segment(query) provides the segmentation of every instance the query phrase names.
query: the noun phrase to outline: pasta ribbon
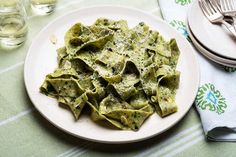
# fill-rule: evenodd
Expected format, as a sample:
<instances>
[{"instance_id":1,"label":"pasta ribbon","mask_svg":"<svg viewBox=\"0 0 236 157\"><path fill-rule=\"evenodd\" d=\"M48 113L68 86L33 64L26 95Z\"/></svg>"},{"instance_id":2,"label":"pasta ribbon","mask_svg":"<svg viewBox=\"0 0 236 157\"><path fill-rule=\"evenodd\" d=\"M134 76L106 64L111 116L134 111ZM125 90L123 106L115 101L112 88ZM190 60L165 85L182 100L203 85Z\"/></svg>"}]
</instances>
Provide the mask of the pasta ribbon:
<instances>
[{"instance_id":1,"label":"pasta ribbon","mask_svg":"<svg viewBox=\"0 0 236 157\"><path fill-rule=\"evenodd\" d=\"M175 39L171 39L170 41L166 41L159 32L149 29L149 26L142 22L130 29L126 20L122 20L116 21L99 17L92 26L86 26L81 23L74 24L66 33L64 39L64 46L57 50L58 60L58 66L53 73L47 75L43 83L40 88L40 92L46 95L57 99L60 104L68 108L73 114L76 120L79 118L85 108L91 109L91 119L96 122L101 121L105 122L114 127L125 130L138 130L149 116L155 112L162 117L167 116L177 111L177 105L175 101L176 92L179 86L180 78L180 72L176 70L180 53L178 46Z\"/></svg>"}]
</instances>

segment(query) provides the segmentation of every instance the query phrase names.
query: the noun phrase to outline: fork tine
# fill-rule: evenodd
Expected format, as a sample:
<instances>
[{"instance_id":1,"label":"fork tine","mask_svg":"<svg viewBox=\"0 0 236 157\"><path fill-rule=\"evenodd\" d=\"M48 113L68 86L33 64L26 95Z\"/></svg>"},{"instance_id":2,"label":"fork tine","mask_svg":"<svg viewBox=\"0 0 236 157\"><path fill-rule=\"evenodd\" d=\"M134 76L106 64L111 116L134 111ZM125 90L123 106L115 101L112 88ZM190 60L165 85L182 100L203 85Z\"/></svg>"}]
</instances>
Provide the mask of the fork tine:
<instances>
[{"instance_id":1,"label":"fork tine","mask_svg":"<svg viewBox=\"0 0 236 157\"><path fill-rule=\"evenodd\" d=\"M235 2L236 1L232 0L233 8L236 9Z\"/></svg>"},{"instance_id":2,"label":"fork tine","mask_svg":"<svg viewBox=\"0 0 236 157\"><path fill-rule=\"evenodd\" d=\"M236 11L235 4L234 0L220 0L220 4L221 6L220 7L223 12L229 13L235 11ZM212 2L215 0L211 0Z\"/></svg>"},{"instance_id":3,"label":"fork tine","mask_svg":"<svg viewBox=\"0 0 236 157\"><path fill-rule=\"evenodd\" d=\"M228 10L227 5L225 0L222 0L223 5L225 10L227 11Z\"/></svg>"},{"instance_id":4,"label":"fork tine","mask_svg":"<svg viewBox=\"0 0 236 157\"><path fill-rule=\"evenodd\" d=\"M229 10L232 10L231 4L231 0L226 0L227 5Z\"/></svg>"},{"instance_id":5,"label":"fork tine","mask_svg":"<svg viewBox=\"0 0 236 157\"><path fill-rule=\"evenodd\" d=\"M211 6L208 0L205 0L205 2L208 9L209 7L209 9L213 15L214 11L215 12L213 8Z\"/></svg>"},{"instance_id":6,"label":"fork tine","mask_svg":"<svg viewBox=\"0 0 236 157\"><path fill-rule=\"evenodd\" d=\"M231 10L231 5L230 2L231 4L230 0L225 0L226 5L228 10Z\"/></svg>"},{"instance_id":7,"label":"fork tine","mask_svg":"<svg viewBox=\"0 0 236 157\"><path fill-rule=\"evenodd\" d=\"M234 2L231 0L229 0L229 3L231 10L234 10Z\"/></svg>"},{"instance_id":8,"label":"fork tine","mask_svg":"<svg viewBox=\"0 0 236 157\"><path fill-rule=\"evenodd\" d=\"M219 1L215 2L217 7L220 12L222 8L221 7L221 3L220 5L221 0L220 1L218 0Z\"/></svg>"},{"instance_id":9,"label":"fork tine","mask_svg":"<svg viewBox=\"0 0 236 157\"><path fill-rule=\"evenodd\" d=\"M226 10L229 10L230 9L228 3L228 1L226 0L224 0Z\"/></svg>"},{"instance_id":10,"label":"fork tine","mask_svg":"<svg viewBox=\"0 0 236 157\"><path fill-rule=\"evenodd\" d=\"M198 0L200 7L203 12L206 16L208 16L208 12L204 6L202 0Z\"/></svg>"},{"instance_id":11,"label":"fork tine","mask_svg":"<svg viewBox=\"0 0 236 157\"><path fill-rule=\"evenodd\" d=\"M225 0L220 0L220 4L222 11L227 10L225 8L224 1Z\"/></svg>"},{"instance_id":12,"label":"fork tine","mask_svg":"<svg viewBox=\"0 0 236 157\"><path fill-rule=\"evenodd\" d=\"M230 0L230 4L233 10L234 8L235 10L234 1L233 0Z\"/></svg>"},{"instance_id":13,"label":"fork tine","mask_svg":"<svg viewBox=\"0 0 236 157\"><path fill-rule=\"evenodd\" d=\"M205 7L204 0L199 0L199 3L200 7L207 18L208 18L208 17L210 14L209 10Z\"/></svg>"},{"instance_id":14,"label":"fork tine","mask_svg":"<svg viewBox=\"0 0 236 157\"><path fill-rule=\"evenodd\" d=\"M211 6L215 12L221 12L219 11L220 9L220 8L215 0L209 0L209 5L211 5Z\"/></svg>"},{"instance_id":15,"label":"fork tine","mask_svg":"<svg viewBox=\"0 0 236 157\"><path fill-rule=\"evenodd\" d=\"M219 0L221 10L224 11L225 10L225 6L224 5L223 0Z\"/></svg>"},{"instance_id":16,"label":"fork tine","mask_svg":"<svg viewBox=\"0 0 236 157\"><path fill-rule=\"evenodd\" d=\"M209 10L210 14L214 14L215 11L214 10L210 4L208 0L203 0L203 4L205 4L205 7Z\"/></svg>"},{"instance_id":17,"label":"fork tine","mask_svg":"<svg viewBox=\"0 0 236 157\"><path fill-rule=\"evenodd\" d=\"M228 10L231 10L230 0L225 0L226 2L226 3Z\"/></svg>"},{"instance_id":18,"label":"fork tine","mask_svg":"<svg viewBox=\"0 0 236 157\"><path fill-rule=\"evenodd\" d=\"M229 0L229 4L232 11L233 10L235 9L234 2L233 0Z\"/></svg>"}]
</instances>

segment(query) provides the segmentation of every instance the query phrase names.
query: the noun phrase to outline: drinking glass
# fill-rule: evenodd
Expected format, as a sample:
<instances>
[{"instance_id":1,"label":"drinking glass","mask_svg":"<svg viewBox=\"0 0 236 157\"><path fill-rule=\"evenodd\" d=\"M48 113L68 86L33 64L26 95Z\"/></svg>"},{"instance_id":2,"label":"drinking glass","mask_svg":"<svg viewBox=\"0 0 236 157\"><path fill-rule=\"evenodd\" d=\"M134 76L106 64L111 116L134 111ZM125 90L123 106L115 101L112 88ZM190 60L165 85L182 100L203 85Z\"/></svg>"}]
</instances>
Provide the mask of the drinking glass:
<instances>
[{"instance_id":1,"label":"drinking glass","mask_svg":"<svg viewBox=\"0 0 236 157\"><path fill-rule=\"evenodd\" d=\"M16 46L20 45L25 41L27 34L27 26L26 21L27 17L25 9L21 0L0 0L0 41L1 45L6 46Z\"/></svg>"},{"instance_id":2,"label":"drinking glass","mask_svg":"<svg viewBox=\"0 0 236 157\"><path fill-rule=\"evenodd\" d=\"M50 14L55 8L57 1L58 0L30 0L30 4L32 9L35 13L44 15L45 14Z\"/></svg>"}]
</instances>

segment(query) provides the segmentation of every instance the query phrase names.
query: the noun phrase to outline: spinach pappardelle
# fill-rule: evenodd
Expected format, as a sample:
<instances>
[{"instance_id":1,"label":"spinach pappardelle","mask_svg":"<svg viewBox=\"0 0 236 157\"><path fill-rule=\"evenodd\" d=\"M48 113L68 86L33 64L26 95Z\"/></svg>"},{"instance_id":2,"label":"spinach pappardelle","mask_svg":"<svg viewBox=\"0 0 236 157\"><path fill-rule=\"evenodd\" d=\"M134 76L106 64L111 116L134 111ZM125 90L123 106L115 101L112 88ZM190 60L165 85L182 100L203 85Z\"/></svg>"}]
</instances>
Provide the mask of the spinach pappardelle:
<instances>
[{"instance_id":1,"label":"spinach pappardelle","mask_svg":"<svg viewBox=\"0 0 236 157\"><path fill-rule=\"evenodd\" d=\"M162 117L166 116L177 111L177 106L175 102L175 97L179 84L180 72L176 70L177 63L179 56L179 50L175 38L167 42L163 38L157 31L150 30L148 26L142 22L133 28L129 29L126 20L115 21L101 18L96 20L94 24L90 26L85 26L81 23L77 23L70 28L66 33L64 38L65 46L58 49L58 68L52 73L47 75L45 80L40 89L41 93L56 98L60 104L67 106L72 112L76 119L78 119L84 107L87 106L91 109L91 116L94 121L102 120L106 121L120 129L129 130L138 130L146 119L156 111Z\"/></svg>"}]
</instances>

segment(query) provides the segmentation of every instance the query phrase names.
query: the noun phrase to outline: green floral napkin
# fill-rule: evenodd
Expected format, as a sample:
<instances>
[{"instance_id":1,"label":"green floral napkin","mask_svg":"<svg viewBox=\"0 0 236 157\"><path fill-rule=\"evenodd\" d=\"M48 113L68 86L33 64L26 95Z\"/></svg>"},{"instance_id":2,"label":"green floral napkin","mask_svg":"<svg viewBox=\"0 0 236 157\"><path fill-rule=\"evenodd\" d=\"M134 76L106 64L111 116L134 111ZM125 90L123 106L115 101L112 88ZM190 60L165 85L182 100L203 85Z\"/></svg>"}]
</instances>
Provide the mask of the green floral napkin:
<instances>
[{"instance_id":1,"label":"green floral napkin","mask_svg":"<svg viewBox=\"0 0 236 157\"><path fill-rule=\"evenodd\" d=\"M201 74L201 78L200 85L195 102L196 108L200 116L202 124L206 137L211 140L216 141L236 141L236 100L235 102L236 94L236 84L234 83L236 80L236 73L234 73L235 69L219 65L212 62L203 57L200 53L196 51L197 56L200 64ZM187 11L190 6L195 0L159 0L159 4L164 18L167 22L175 28L188 39L188 34L186 30L186 19Z\"/></svg>"}]
</instances>

